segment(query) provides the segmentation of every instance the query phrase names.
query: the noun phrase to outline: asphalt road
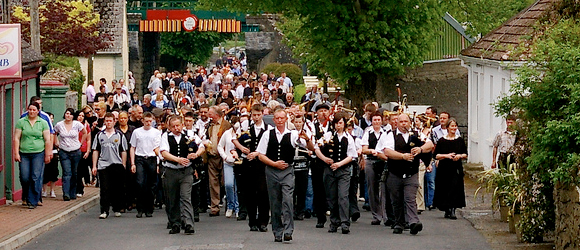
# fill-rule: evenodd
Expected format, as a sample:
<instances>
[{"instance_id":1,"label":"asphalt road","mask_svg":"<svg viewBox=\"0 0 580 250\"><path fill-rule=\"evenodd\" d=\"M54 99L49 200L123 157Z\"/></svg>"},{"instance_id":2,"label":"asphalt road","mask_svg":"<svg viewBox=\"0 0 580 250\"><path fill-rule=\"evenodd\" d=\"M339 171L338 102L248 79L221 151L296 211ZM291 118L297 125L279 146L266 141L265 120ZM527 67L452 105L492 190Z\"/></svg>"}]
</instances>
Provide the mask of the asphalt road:
<instances>
[{"instance_id":1,"label":"asphalt road","mask_svg":"<svg viewBox=\"0 0 580 250\"><path fill-rule=\"evenodd\" d=\"M351 224L351 234L328 233L328 222L325 229L315 229L316 218L295 222L294 240L290 243L275 243L270 227L268 233L250 232L246 221L237 221L233 218L229 219L224 216L210 218L207 213L201 215L201 222L195 224L196 233L192 235L169 235L166 226L167 219L164 210L156 210L152 218L135 218L136 211L129 212L118 218L111 216L104 220L98 220L99 210L97 206L60 226L54 228L31 241L20 249L26 250L73 249L145 249L168 250L229 249L358 249L462 249L491 249L484 238L467 220L460 218L454 222L443 218L443 211L424 211L420 217L425 229L414 237L407 230L401 235L393 235L391 229L384 226L370 226L371 217L370 212L363 211L360 220Z\"/></svg>"}]
</instances>

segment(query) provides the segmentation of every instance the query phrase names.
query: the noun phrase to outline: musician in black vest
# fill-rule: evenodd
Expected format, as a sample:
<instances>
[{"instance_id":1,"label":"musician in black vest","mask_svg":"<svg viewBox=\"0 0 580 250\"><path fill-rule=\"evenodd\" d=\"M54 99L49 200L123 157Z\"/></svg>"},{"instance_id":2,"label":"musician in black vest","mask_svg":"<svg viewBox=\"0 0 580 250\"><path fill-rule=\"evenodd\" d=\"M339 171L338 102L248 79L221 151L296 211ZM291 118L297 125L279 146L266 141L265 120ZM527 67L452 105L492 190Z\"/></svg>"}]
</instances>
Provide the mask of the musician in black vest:
<instances>
[{"instance_id":1,"label":"musician in black vest","mask_svg":"<svg viewBox=\"0 0 580 250\"><path fill-rule=\"evenodd\" d=\"M294 175L294 169L291 167L294 159L294 148L298 146L306 147L307 143L309 149L314 149L310 140L304 133L300 134L295 130L290 130L286 128L287 114L283 109L279 109L274 112L274 117L275 127L263 135L258 145L257 151L259 154L259 159L266 164L265 172L272 218L272 230L275 237L275 242L291 241L294 229L293 214L293 196L295 176Z\"/></svg>"},{"instance_id":2,"label":"musician in black vest","mask_svg":"<svg viewBox=\"0 0 580 250\"><path fill-rule=\"evenodd\" d=\"M313 152L308 150L304 148L296 147L294 157L294 162L293 166L295 171L295 182L294 203L295 207L294 218L296 220L304 220L305 211L306 207L306 196L308 185L308 174L309 170L308 166L311 159ZM305 124L305 118L303 114L299 113L294 118L292 122L296 128L299 132L304 131L310 139L311 137L311 132Z\"/></svg>"},{"instance_id":3,"label":"musician in black vest","mask_svg":"<svg viewBox=\"0 0 580 250\"><path fill-rule=\"evenodd\" d=\"M315 158L310 166L313 192L313 198L314 212L317 218L316 228L323 228L326 221L327 202L323 179L324 167L325 163L321 159ZM316 121L312 129L312 133L316 141L320 140L327 131L332 131L332 126L329 120L329 113L330 107L326 104L321 104L316 107Z\"/></svg>"},{"instance_id":4,"label":"musician in black vest","mask_svg":"<svg viewBox=\"0 0 580 250\"><path fill-rule=\"evenodd\" d=\"M251 109L251 119L241 123L239 137L233 141L236 146L241 152L243 160L242 164L234 168L237 184L238 182L238 197L240 208L245 207L249 218L249 223L250 231L255 231L266 232L269 219L269 204L265 173L264 164L257 159L258 153L256 150L261 138L271 127L263 122L263 113L264 107L260 104L254 104Z\"/></svg>"},{"instance_id":5,"label":"musician in black vest","mask_svg":"<svg viewBox=\"0 0 580 250\"><path fill-rule=\"evenodd\" d=\"M339 112L334 115L332 123L334 130L325 133L322 141L317 141L316 155L325 163L323 179L325 187L327 200L327 204L331 212L330 217L331 223L328 232L332 233L337 232L339 225L343 234L348 234L350 231L349 196L350 180L350 168L352 159L357 157L356 147L353 137L345 132L348 115L346 112Z\"/></svg>"},{"instance_id":6,"label":"musician in black vest","mask_svg":"<svg viewBox=\"0 0 580 250\"><path fill-rule=\"evenodd\" d=\"M381 202L385 194L380 192L380 178L385 166L385 162L377 157L379 152L375 149L380 137L386 133L382 128L382 114L378 112L375 112L369 115L371 119L371 126L365 129L361 142L362 148L362 152L366 157L365 166L365 170L369 202L372 218L371 225L380 225L384 218L384 209Z\"/></svg>"},{"instance_id":7,"label":"musician in black vest","mask_svg":"<svg viewBox=\"0 0 580 250\"><path fill-rule=\"evenodd\" d=\"M418 177L420 154L428 153L433 149L433 144L430 140L422 141L417 134L411 132L410 128L411 124L409 116L401 113L398 117L397 128L387 135L382 137L377 146L376 150L384 152L388 159L389 174L387 180L387 186L393 207L396 220L393 233L398 234L402 233L407 219L410 226L410 233L414 235L424 228L418 217L417 210L416 196L419 183Z\"/></svg>"},{"instance_id":8,"label":"musician in black vest","mask_svg":"<svg viewBox=\"0 0 580 250\"><path fill-rule=\"evenodd\" d=\"M191 143L190 139L183 133L183 121L181 117L177 116L172 116L169 120L169 127L167 132L162 134L160 148L160 152L165 160L161 174L162 176L166 207L166 211L171 229L169 234L175 234L180 232L181 223L185 223L185 234L191 234L195 232L193 227L194 221L193 222L194 213L191 201L191 196L194 170L192 167L192 160L196 159L204 152L204 147L199 140L197 143Z\"/></svg>"}]
</instances>

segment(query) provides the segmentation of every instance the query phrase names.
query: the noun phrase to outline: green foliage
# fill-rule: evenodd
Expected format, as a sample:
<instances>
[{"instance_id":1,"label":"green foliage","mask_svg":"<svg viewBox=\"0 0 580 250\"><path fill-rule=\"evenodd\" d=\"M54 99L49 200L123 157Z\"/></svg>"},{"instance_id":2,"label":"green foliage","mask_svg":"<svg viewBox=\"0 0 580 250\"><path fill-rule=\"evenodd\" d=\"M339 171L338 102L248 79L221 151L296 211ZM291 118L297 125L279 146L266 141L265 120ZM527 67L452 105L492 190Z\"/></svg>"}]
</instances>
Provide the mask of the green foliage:
<instances>
[{"instance_id":1,"label":"green foliage","mask_svg":"<svg viewBox=\"0 0 580 250\"><path fill-rule=\"evenodd\" d=\"M230 33L204 32L165 32L160 34L161 45L160 54L164 54L169 55L190 63L201 65L205 64L211 56L213 51L213 47L218 46L220 42L230 39L233 35Z\"/></svg>"},{"instance_id":2,"label":"green foliage","mask_svg":"<svg viewBox=\"0 0 580 250\"><path fill-rule=\"evenodd\" d=\"M275 73L277 70L281 65L280 63L271 63L267 65L260 71L267 74L269 74L269 72L273 72Z\"/></svg>"},{"instance_id":3,"label":"green foliage","mask_svg":"<svg viewBox=\"0 0 580 250\"><path fill-rule=\"evenodd\" d=\"M529 62L518 71L518 75L510 89L512 95L502 98L495 106L497 113L502 116L517 110L520 126L517 131L520 136L518 161L524 166L521 174L526 192L522 203L523 209L521 226L525 241L537 241L543 232L553 228L555 218L552 191L555 185L567 186L580 184L578 173L580 162L580 117L577 115L580 111L580 23L576 20L555 18L556 23L547 23L538 28L538 33L543 35L534 38L525 44L532 44L529 48Z\"/></svg>"},{"instance_id":4,"label":"green foliage","mask_svg":"<svg viewBox=\"0 0 580 250\"><path fill-rule=\"evenodd\" d=\"M467 33L473 36L484 35L491 31L528 6L537 1L535 0L480 0L476 1L466 0L443 0L444 9L448 12L461 23L465 25Z\"/></svg>"},{"instance_id":5,"label":"green foliage","mask_svg":"<svg viewBox=\"0 0 580 250\"><path fill-rule=\"evenodd\" d=\"M300 103L302 97L306 92L306 86L303 84L299 84L301 85L295 85L294 88L294 101L298 103Z\"/></svg>"}]
</instances>

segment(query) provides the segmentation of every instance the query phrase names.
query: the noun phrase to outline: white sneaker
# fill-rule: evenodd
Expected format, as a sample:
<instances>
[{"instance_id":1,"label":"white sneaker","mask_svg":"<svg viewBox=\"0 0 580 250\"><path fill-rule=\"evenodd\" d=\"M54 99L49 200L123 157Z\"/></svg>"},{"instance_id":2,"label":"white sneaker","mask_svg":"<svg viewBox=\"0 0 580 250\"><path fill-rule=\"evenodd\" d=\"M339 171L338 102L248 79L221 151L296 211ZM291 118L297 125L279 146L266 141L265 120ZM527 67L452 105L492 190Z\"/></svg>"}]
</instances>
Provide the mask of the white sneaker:
<instances>
[{"instance_id":1,"label":"white sneaker","mask_svg":"<svg viewBox=\"0 0 580 250\"><path fill-rule=\"evenodd\" d=\"M228 218L231 218L233 214L233 210L229 209L225 212L227 213L224 215Z\"/></svg>"},{"instance_id":2,"label":"white sneaker","mask_svg":"<svg viewBox=\"0 0 580 250\"><path fill-rule=\"evenodd\" d=\"M83 197L83 194L77 194L76 196L79 198Z\"/></svg>"},{"instance_id":3,"label":"white sneaker","mask_svg":"<svg viewBox=\"0 0 580 250\"><path fill-rule=\"evenodd\" d=\"M365 200L365 198L361 197L357 199L359 200L357 201L364 202Z\"/></svg>"},{"instance_id":4,"label":"white sneaker","mask_svg":"<svg viewBox=\"0 0 580 250\"><path fill-rule=\"evenodd\" d=\"M330 211L326 211L326 216L330 216L331 212Z\"/></svg>"},{"instance_id":5,"label":"white sneaker","mask_svg":"<svg viewBox=\"0 0 580 250\"><path fill-rule=\"evenodd\" d=\"M115 212L114 215L116 217L121 217L122 214L119 212Z\"/></svg>"},{"instance_id":6,"label":"white sneaker","mask_svg":"<svg viewBox=\"0 0 580 250\"><path fill-rule=\"evenodd\" d=\"M42 197L47 197L47 191L43 191L42 193Z\"/></svg>"},{"instance_id":7,"label":"white sneaker","mask_svg":"<svg viewBox=\"0 0 580 250\"><path fill-rule=\"evenodd\" d=\"M108 215L107 213L102 213L101 215L100 213L99 219L105 219L109 216Z\"/></svg>"},{"instance_id":8,"label":"white sneaker","mask_svg":"<svg viewBox=\"0 0 580 250\"><path fill-rule=\"evenodd\" d=\"M52 190L50 196L52 198L56 198L57 197L54 191L55 190Z\"/></svg>"}]
</instances>

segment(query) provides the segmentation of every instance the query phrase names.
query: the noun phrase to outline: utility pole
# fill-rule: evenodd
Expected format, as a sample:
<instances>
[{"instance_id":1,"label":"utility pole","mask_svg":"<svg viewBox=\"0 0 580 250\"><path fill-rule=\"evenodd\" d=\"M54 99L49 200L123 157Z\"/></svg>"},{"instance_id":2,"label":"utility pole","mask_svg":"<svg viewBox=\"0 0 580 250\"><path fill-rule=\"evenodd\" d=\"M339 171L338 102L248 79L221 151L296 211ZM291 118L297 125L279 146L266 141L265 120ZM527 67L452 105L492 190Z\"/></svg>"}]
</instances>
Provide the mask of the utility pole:
<instances>
[{"instance_id":1,"label":"utility pole","mask_svg":"<svg viewBox=\"0 0 580 250\"><path fill-rule=\"evenodd\" d=\"M41 53L40 41L40 29L39 14L39 10L38 3L39 5L39 0L31 0L29 1L30 5L30 13L31 21L30 25L31 37L31 48L35 51L39 53Z\"/></svg>"}]
</instances>

